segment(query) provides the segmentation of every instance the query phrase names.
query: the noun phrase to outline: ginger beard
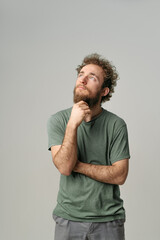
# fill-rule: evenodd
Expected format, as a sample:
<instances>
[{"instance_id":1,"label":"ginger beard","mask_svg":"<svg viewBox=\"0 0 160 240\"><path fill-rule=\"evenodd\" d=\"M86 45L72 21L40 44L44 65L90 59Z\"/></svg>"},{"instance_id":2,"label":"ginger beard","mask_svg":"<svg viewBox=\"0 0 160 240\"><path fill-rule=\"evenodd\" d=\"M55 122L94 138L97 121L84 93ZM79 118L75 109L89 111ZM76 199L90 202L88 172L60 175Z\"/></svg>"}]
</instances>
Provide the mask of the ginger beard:
<instances>
[{"instance_id":1,"label":"ginger beard","mask_svg":"<svg viewBox=\"0 0 160 240\"><path fill-rule=\"evenodd\" d=\"M89 108L92 108L98 104L96 103L98 103L101 96L101 90L98 91L95 96L91 97L90 96L90 92L85 86L85 90L80 91L82 90L77 91L77 89L79 86L80 85L76 86L75 87L73 92L74 94L74 103L76 103L80 101L85 101L89 106Z\"/></svg>"}]
</instances>

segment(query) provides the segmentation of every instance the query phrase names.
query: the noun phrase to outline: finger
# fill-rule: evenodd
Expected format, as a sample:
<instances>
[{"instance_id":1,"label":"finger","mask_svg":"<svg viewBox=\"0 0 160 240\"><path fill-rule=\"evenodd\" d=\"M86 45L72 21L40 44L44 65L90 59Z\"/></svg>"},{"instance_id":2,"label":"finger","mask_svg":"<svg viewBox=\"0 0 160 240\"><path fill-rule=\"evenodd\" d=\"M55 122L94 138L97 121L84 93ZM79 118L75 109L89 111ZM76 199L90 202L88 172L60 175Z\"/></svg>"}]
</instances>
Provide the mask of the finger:
<instances>
[{"instance_id":1,"label":"finger","mask_svg":"<svg viewBox=\"0 0 160 240\"><path fill-rule=\"evenodd\" d=\"M88 106L88 104L84 101L81 100L81 101L76 104L80 105L84 105Z\"/></svg>"},{"instance_id":2,"label":"finger","mask_svg":"<svg viewBox=\"0 0 160 240\"><path fill-rule=\"evenodd\" d=\"M86 109L85 111L84 109L85 115L90 115L91 114L91 110L90 109Z\"/></svg>"},{"instance_id":3,"label":"finger","mask_svg":"<svg viewBox=\"0 0 160 240\"><path fill-rule=\"evenodd\" d=\"M79 107L83 110L89 110L89 106L83 105Z\"/></svg>"},{"instance_id":4,"label":"finger","mask_svg":"<svg viewBox=\"0 0 160 240\"><path fill-rule=\"evenodd\" d=\"M87 122L91 121L91 114L87 113L88 114L85 114L84 120Z\"/></svg>"}]
</instances>

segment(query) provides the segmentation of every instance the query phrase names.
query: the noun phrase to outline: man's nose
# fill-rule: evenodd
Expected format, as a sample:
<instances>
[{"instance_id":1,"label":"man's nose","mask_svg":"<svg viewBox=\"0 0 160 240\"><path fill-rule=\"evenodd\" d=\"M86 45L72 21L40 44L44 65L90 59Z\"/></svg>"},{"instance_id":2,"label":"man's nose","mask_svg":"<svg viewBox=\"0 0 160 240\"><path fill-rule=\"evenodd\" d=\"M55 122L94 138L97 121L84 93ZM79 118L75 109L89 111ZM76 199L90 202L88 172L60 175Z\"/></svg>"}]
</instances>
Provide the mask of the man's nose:
<instances>
[{"instance_id":1,"label":"man's nose","mask_svg":"<svg viewBox=\"0 0 160 240\"><path fill-rule=\"evenodd\" d=\"M87 76L83 76L80 80L85 86L87 83Z\"/></svg>"}]
</instances>

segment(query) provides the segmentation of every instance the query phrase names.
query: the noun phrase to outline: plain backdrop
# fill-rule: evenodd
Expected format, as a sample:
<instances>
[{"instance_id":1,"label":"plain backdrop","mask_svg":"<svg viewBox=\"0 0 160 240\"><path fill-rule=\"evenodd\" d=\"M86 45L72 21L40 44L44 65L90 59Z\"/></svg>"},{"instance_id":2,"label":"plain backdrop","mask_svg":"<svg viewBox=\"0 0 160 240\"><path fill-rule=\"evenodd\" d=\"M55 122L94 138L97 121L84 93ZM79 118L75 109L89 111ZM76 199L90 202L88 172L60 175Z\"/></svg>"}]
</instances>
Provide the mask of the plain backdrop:
<instances>
[{"instance_id":1,"label":"plain backdrop","mask_svg":"<svg viewBox=\"0 0 160 240\"><path fill-rule=\"evenodd\" d=\"M115 92L109 103L102 104L104 108L117 114L127 122L131 155L130 164L130 169L127 181L121 188L121 195L124 200L127 215L126 228L126 240L160 240L159 218L160 210L160 183L159 174L160 170L159 143L160 125L159 127L160 105L159 93L160 89L159 71L160 39L159 15L160 2L155 0L137 0L133 1L123 0L57 0L1 0L0 7L0 27L1 31L0 46L0 163L0 240L53 240L55 223L52 217L52 211L56 203L60 174L52 163L51 154L48 150L48 141L46 124L49 117L58 111L72 106L73 93L76 77L75 69L81 62L86 55L96 52L107 58L115 65L120 76Z\"/></svg>"}]
</instances>

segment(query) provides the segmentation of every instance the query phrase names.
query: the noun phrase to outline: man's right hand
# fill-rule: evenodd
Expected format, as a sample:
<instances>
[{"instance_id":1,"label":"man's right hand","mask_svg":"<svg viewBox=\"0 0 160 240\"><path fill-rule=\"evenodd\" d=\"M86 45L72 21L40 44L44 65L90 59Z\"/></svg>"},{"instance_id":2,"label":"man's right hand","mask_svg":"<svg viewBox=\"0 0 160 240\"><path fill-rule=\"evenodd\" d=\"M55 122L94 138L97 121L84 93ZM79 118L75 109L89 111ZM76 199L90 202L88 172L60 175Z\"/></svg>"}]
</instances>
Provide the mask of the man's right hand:
<instances>
[{"instance_id":1,"label":"man's right hand","mask_svg":"<svg viewBox=\"0 0 160 240\"><path fill-rule=\"evenodd\" d=\"M91 111L87 103L83 101L81 101L79 102L74 104L72 110L71 115L69 121L73 126L78 127L85 118L86 121L90 121L91 119Z\"/></svg>"}]
</instances>

